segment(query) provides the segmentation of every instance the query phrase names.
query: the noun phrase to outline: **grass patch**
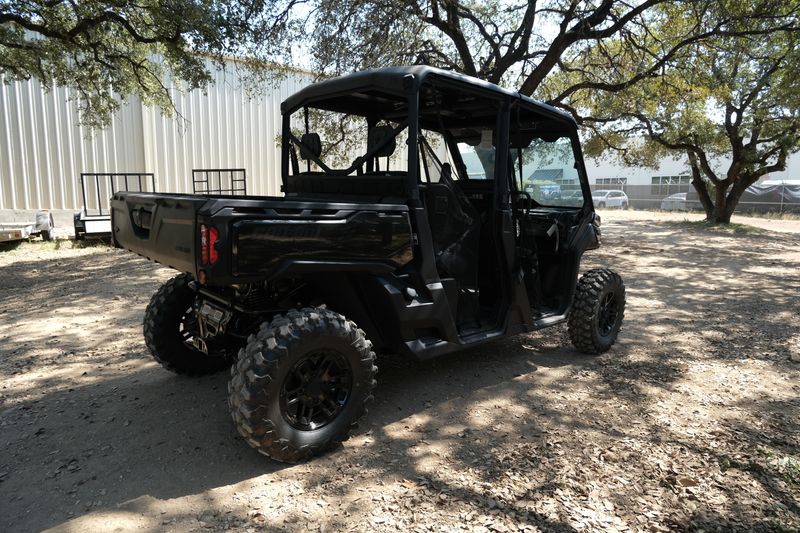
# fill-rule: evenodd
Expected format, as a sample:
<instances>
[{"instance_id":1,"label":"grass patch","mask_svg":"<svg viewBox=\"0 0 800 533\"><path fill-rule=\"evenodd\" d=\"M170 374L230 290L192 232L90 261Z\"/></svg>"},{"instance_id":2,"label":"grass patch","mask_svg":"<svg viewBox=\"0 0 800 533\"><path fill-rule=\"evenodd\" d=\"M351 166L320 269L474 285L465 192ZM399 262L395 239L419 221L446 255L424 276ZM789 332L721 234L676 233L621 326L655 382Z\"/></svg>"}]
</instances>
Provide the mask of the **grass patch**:
<instances>
[{"instance_id":1,"label":"grass patch","mask_svg":"<svg viewBox=\"0 0 800 533\"><path fill-rule=\"evenodd\" d=\"M725 224L721 223L713 223L705 220L695 221L684 219L680 224L693 228L740 235L761 234L770 232L768 230L750 225L738 223L729 223Z\"/></svg>"},{"instance_id":2,"label":"grass patch","mask_svg":"<svg viewBox=\"0 0 800 533\"><path fill-rule=\"evenodd\" d=\"M733 214L735 216L748 217L769 220L784 220L793 221L800 220L800 213L790 212L767 212L740 210L735 210ZM665 210L653 207L631 207L630 210L635 211L661 213L671 214L684 213L705 214L704 210L698 209L670 210Z\"/></svg>"},{"instance_id":3,"label":"grass patch","mask_svg":"<svg viewBox=\"0 0 800 533\"><path fill-rule=\"evenodd\" d=\"M733 213L736 215L770 220L800 220L800 214L786 212L782 213L778 212L759 212L737 211Z\"/></svg>"},{"instance_id":4,"label":"grass patch","mask_svg":"<svg viewBox=\"0 0 800 533\"><path fill-rule=\"evenodd\" d=\"M733 468L772 478L781 478L786 482L794 484L800 484L800 459L794 456L788 455L778 455L771 451L763 447L758 447L755 451L755 456L745 460L741 460L727 456L723 456L718 459L719 468L723 471Z\"/></svg>"}]
</instances>

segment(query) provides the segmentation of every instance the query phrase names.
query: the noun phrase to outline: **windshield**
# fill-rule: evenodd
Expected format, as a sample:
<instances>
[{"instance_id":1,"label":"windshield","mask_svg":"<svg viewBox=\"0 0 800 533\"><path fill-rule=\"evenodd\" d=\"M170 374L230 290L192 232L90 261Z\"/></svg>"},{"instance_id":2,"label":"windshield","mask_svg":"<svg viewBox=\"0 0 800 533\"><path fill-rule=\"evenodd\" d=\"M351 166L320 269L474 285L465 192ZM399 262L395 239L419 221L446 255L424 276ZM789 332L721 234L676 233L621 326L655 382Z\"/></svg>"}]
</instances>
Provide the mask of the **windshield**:
<instances>
[{"instance_id":1,"label":"windshield","mask_svg":"<svg viewBox=\"0 0 800 533\"><path fill-rule=\"evenodd\" d=\"M553 140L534 138L526 148L512 149L512 161L517 183L540 205L550 207L579 207L583 205L583 197L572 142L569 137L560 137Z\"/></svg>"}]
</instances>

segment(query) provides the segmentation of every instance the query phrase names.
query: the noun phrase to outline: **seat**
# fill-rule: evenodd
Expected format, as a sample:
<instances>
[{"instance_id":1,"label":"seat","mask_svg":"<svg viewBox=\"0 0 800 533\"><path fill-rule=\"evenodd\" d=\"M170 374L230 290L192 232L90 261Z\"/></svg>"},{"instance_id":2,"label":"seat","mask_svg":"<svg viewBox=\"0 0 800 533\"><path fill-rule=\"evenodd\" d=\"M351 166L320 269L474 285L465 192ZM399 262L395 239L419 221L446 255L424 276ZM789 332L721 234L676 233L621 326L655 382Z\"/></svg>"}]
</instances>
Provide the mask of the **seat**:
<instances>
[{"instance_id":1,"label":"seat","mask_svg":"<svg viewBox=\"0 0 800 533\"><path fill-rule=\"evenodd\" d=\"M300 158L304 160L309 160L320 157L322 150L320 135L316 133L306 133L301 136L300 153Z\"/></svg>"},{"instance_id":2,"label":"seat","mask_svg":"<svg viewBox=\"0 0 800 533\"><path fill-rule=\"evenodd\" d=\"M396 138L393 134L395 129L389 125L374 126L369 132L368 137L368 149L371 150L380 146L384 145L379 151L374 154L375 157L388 157L392 155L396 148Z\"/></svg>"}]
</instances>

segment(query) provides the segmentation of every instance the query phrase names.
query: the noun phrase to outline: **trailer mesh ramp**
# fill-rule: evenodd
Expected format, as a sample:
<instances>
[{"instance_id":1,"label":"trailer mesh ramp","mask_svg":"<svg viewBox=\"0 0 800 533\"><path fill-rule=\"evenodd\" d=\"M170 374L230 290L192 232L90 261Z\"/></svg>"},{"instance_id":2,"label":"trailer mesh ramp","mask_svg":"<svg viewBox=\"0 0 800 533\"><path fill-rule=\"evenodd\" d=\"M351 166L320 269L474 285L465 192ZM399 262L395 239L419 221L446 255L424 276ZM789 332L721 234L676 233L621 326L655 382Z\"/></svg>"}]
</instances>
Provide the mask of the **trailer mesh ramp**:
<instances>
[{"instance_id":1,"label":"trailer mesh ramp","mask_svg":"<svg viewBox=\"0 0 800 533\"><path fill-rule=\"evenodd\" d=\"M192 169L194 194L203 195L226 195L243 196L247 194L246 187L246 169Z\"/></svg>"},{"instance_id":2,"label":"trailer mesh ramp","mask_svg":"<svg viewBox=\"0 0 800 533\"><path fill-rule=\"evenodd\" d=\"M130 173L81 173L80 177L83 202L83 217L103 217L110 216L109 201L116 191L145 192L155 192L155 181L153 173L137 172Z\"/></svg>"}]
</instances>

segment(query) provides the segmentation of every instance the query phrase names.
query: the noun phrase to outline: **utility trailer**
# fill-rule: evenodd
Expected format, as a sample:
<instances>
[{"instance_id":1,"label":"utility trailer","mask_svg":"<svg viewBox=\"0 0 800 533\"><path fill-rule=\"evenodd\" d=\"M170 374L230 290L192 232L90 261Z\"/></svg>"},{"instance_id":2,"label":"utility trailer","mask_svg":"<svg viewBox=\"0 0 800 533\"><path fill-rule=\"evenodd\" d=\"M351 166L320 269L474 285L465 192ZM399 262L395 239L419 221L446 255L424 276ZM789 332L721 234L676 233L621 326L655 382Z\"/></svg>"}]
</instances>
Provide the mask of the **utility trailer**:
<instances>
[{"instance_id":1,"label":"utility trailer","mask_svg":"<svg viewBox=\"0 0 800 533\"><path fill-rule=\"evenodd\" d=\"M87 237L101 237L110 236L112 230L109 200L117 191L138 192L155 192L154 173L134 172L132 173L82 173L80 177L83 205L82 209L74 214L74 234L76 241Z\"/></svg>"},{"instance_id":2,"label":"utility trailer","mask_svg":"<svg viewBox=\"0 0 800 533\"><path fill-rule=\"evenodd\" d=\"M28 224L18 222L6 223L0 223L0 243L10 242L28 239L33 236L40 235L44 241L51 241L53 238L54 222L52 214L47 210L41 210L36 213L35 222Z\"/></svg>"}]
</instances>

